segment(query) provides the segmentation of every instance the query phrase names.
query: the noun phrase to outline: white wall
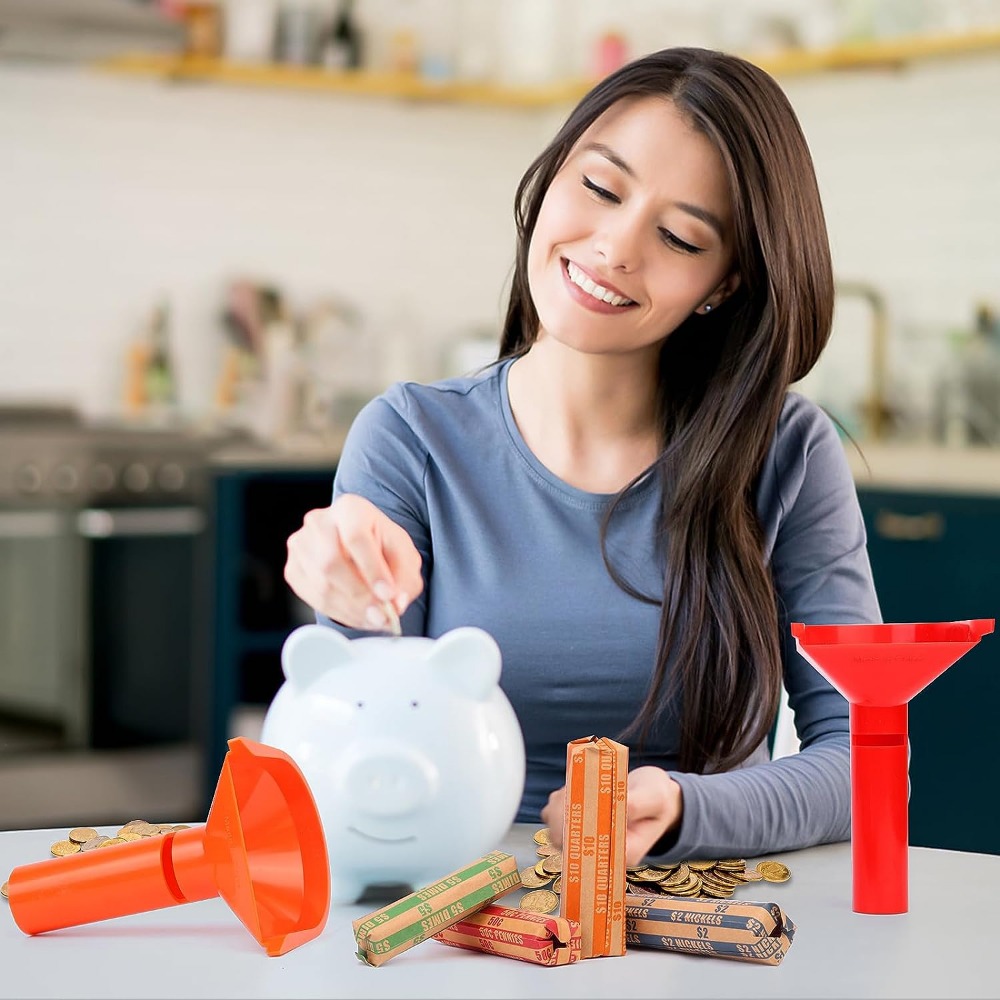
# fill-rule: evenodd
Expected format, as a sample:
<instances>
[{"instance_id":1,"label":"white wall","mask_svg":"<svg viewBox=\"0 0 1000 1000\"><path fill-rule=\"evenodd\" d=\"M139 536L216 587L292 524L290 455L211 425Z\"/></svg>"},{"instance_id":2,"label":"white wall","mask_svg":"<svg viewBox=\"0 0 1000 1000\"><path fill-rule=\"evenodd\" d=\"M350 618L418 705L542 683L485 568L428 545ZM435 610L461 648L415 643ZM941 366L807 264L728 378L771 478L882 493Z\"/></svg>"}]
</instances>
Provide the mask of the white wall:
<instances>
[{"instance_id":1,"label":"white wall","mask_svg":"<svg viewBox=\"0 0 1000 1000\"><path fill-rule=\"evenodd\" d=\"M378 332L400 306L408 311L427 351L477 325L497 326L513 252L512 199L517 180L565 113L406 105L399 102L118 79L91 71L5 65L0 74L0 396L69 398L94 415L112 414L119 405L123 353L158 291L169 292L175 309L175 340L182 400L193 415L209 408L224 336L217 319L226 280L247 272L279 283L299 306L330 293L354 301ZM1000 55L930 62L898 72L844 72L782 81L799 113L816 158L839 275L872 281L886 293L897 336L967 324L975 300L1000 301ZM861 326L845 325L830 353L830 368L861 385Z\"/></svg>"}]
</instances>

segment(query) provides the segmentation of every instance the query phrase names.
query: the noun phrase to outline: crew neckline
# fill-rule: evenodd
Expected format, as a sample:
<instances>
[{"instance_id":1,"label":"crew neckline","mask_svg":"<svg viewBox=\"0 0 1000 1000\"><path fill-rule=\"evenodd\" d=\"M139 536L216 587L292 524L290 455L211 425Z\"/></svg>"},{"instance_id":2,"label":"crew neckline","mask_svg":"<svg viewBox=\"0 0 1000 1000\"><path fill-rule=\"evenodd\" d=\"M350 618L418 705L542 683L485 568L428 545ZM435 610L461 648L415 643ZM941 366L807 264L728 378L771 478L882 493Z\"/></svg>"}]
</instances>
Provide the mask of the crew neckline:
<instances>
[{"instance_id":1,"label":"crew neckline","mask_svg":"<svg viewBox=\"0 0 1000 1000\"><path fill-rule=\"evenodd\" d=\"M551 490L560 494L575 505L597 510L605 508L618 494L614 493L596 493L576 487L559 477L540 461L524 440L515 420L509 398L508 383L509 370L516 357L510 357L500 362L497 372L500 408L509 440L532 474ZM638 501L657 482L651 466L641 479L628 490L619 505L620 509L626 509Z\"/></svg>"}]
</instances>

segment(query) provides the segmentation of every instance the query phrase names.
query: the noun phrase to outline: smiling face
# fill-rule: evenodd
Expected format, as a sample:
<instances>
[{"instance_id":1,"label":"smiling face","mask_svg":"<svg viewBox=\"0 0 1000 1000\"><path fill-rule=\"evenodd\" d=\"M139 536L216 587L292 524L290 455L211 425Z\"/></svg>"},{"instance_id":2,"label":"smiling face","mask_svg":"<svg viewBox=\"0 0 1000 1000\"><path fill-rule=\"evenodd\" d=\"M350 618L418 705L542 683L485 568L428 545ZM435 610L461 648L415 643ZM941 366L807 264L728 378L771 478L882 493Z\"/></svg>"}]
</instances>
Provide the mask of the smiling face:
<instances>
[{"instance_id":1,"label":"smiling face","mask_svg":"<svg viewBox=\"0 0 1000 1000\"><path fill-rule=\"evenodd\" d=\"M658 345L694 311L717 306L736 288L739 279L731 273L733 258L732 213L724 164L716 148L666 98L632 98L611 107L580 137L546 191L531 239L527 261L529 287L540 321L539 339L550 337L582 353L619 354L658 350Z\"/></svg>"}]
</instances>

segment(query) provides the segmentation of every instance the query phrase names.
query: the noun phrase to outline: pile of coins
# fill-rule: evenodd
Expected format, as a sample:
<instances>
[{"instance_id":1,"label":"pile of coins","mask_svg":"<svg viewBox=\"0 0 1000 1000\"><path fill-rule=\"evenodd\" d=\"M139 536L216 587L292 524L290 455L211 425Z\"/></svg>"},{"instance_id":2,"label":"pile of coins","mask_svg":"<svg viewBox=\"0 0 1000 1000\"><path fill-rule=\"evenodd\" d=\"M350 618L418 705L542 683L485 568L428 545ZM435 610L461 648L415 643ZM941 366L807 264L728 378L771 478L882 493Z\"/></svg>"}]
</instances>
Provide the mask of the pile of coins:
<instances>
[{"instance_id":1,"label":"pile of coins","mask_svg":"<svg viewBox=\"0 0 1000 1000\"><path fill-rule=\"evenodd\" d=\"M66 839L57 840L49 848L53 857L62 857L85 851L113 846L190 828L185 824L152 824L144 820L131 820L119 829L115 836L107 836L90 827L76 827L69 831ZM8 896L8 884L6 880L0 887L0 895Z\"/></svg>"},{"instance_id":2,"label":"pile of coins","mask_svg":"<svg viewBox=\"0 0 1000 1000\"><path fill-rule=\"evenodd\" d=\"M698 896L728 899L739 885L755 881L784 882L790 877L790 870L778 861L761 861L752 869L748 869L745 859L697 860L667 864L648 864L626 869L626 893L645 895ZM561 885L562 853L550 843L549 830L543 827L533 835L540 859L535 865L524 868L520 873L522 884L528 891L520 897L519 908L541 913L552 913L558 908Z\"/></svg>"}]
</instances>

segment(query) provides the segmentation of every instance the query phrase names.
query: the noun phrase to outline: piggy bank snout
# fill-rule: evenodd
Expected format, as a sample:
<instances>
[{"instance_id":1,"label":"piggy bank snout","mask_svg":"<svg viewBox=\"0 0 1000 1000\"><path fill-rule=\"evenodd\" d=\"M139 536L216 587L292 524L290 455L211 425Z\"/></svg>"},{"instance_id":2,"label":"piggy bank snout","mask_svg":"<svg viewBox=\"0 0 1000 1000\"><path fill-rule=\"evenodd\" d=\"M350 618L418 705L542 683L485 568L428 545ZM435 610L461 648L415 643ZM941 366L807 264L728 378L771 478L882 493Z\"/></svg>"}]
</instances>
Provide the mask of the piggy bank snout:
<instances>
[{"instance_id":1,"label":"piggy bank snout","mask_svg":"<svg viewBox=\"0 0 1000 1000\"><path fill-rule=\"evenodd\" d=\"M438 770L430 760L418 753L404 747L376 747L359 754L347 763L344 779L345 789L351 803L360 811L373 816L386 818L405 815L426 804L436 795L439 781Z\"/></svg>"}]
</instances>

